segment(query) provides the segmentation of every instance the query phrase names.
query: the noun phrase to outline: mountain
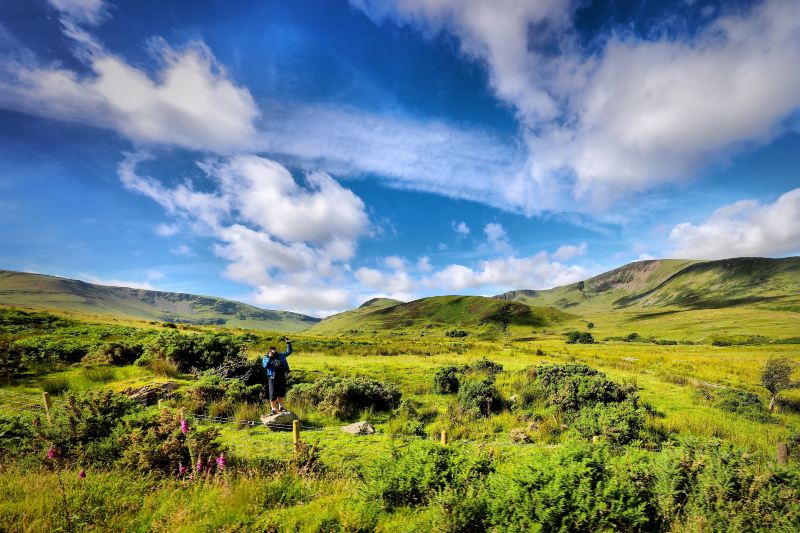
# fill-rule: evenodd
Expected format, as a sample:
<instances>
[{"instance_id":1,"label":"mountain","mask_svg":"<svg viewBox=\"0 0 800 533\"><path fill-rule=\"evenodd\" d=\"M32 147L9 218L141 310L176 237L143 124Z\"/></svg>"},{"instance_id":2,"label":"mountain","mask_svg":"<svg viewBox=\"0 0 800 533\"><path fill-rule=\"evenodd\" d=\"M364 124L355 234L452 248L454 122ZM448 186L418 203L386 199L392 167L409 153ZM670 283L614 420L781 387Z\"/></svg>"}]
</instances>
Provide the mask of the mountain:
<instances>
[{"instance_id":1,"label":"mountain","mask_svg":"<svg viewBox=\"0 0 800 533\"><path fill-rule=\"evenodd\" d=\"M308 333L327 334L347 333L352 334L408 330L443 335L445 331L456 329L466 330L470 333L489 333L508 328L517 329L524 328L529 334L531 328L556 324L568 319L572 316L553 308L537 307L517 302L504 302L497 299L477 296L439 296L425 298L406 303L385 299L370 300L358 308L328 317L310 329Z\"/></svg>"},{"instance_id":2,"label":"mountain","mask_svg":"<svg viewBox=\"0 0 800 533\"><path fill-rule=\"evenodd\" d=\"M678 337L701 333L741 333L783 336L798 336L800 329L800 257L777 258L737 258L709 261L675 260L651 260L634 262L577 283L547 290L517 290L498 295L498 299L542 306L551 306L586 318L631 331L648 331L653 334L676 333Z\"/></svg>"},{"instance_id":3,"label":"mountain","mask_svg":"<svg viewBox=\"0 0 800 533\"><path fill-rule=\"evenodd\" d=\"M179 293L106 286L52 276L0 270L0 305L50 310L109 318L224 326L288 332L297 332L318 323L319 319L301 314L283 311L264 310L242 303L220 298Z\"/></svg>"}]
</instances>

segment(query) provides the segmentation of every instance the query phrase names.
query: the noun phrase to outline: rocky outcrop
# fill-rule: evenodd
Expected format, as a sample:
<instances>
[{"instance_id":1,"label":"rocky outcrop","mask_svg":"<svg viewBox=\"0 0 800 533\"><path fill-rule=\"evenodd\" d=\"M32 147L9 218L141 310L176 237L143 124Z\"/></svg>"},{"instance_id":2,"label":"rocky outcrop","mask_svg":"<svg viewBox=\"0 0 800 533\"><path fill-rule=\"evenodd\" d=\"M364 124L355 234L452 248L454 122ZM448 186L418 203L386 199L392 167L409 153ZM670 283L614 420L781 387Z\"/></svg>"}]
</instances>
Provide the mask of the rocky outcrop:
<instances>
[{"instance_id":1,"label":"rocky outcrop","mask_svg":"<svg viewBox=\"0 0 800 533\"><path fill-rule=\"evenodd\" d=\"M294 420L300 420L294 413L288 411L284 412L280 412L273 415L262 415L261 418L262 423L269 428L276 431L291 431Z\"/></svg>"},{"instance_id":2,"label":"rocky outcrop","mask_svg":"<svg viewBox=\"0 0 800 533\"><path fill-rule=\"evenodd\" d=\"M361 421L346 426L342 426L341 429L343 431L355 435L370 435L376 432L375 428L370 423L365 421Z\"/></svg>"},{"instance_id":3,"label":"rocky outcrop","mask_svg":"<svg viewBox=\"0 0 800 533\"><path fill-rule=\"evenodd\" d=\"M161 399L165 399L171 397L173 392L178 389L179 385L174 382L165 382L163 383L153 383L140 387L133 388L133 387L124 389L121 392L130 398L146 405L154 405Z\"/></svg>"}]
</instances>

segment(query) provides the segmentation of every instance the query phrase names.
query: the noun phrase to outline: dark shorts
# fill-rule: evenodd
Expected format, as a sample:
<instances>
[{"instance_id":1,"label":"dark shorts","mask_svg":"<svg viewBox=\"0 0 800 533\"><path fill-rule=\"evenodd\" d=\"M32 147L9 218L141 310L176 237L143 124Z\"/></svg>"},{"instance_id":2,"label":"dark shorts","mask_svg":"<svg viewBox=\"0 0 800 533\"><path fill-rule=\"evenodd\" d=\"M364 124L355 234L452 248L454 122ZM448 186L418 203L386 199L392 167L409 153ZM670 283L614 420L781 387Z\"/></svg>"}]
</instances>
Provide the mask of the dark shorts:
<instances>
[{"instance_id":1,"label":"dark shorts","mask_svg":"<svg viewBox=\"0 0 800 533\"><path fill-rule=\"evenodd\" d=\"M270 401L274 401L278 398L286 396L286 380L285 376L277 377L269 379L269 397Z\"/></svg>"}]
</instances>

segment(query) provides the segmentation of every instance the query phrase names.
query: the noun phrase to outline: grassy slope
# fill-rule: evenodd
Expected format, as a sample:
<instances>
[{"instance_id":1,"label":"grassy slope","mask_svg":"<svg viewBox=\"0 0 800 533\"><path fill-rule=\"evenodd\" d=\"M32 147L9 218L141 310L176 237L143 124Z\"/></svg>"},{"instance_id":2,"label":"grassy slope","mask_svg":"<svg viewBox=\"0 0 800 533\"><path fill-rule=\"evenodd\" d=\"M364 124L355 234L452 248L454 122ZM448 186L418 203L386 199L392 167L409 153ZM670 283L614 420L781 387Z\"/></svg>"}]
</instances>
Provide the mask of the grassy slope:
<instances>
[{"instance_id":1,"label":"grassy slope","mask_svg":"<svg viewBox=\"0 0 800 533\"><path fill-rule=\"evenodd\" d=\"M269 311L226 299L187 294L104 286L51 276L7 271L0 271L0 304L30 309L41 309L74 313L84 316L140 320L181 322L200 324L214 321L219 325L264 330L275 330L294 332L307 328L318 321L314 318L299 314L282 311Z\"/></svg>"},{"instance_id":2,"label":"grassy slope","mask_svg":"<svg viewBox=\"0 0 800 533\"><path fill-rule=\"evenodd\" d=\"M575 284L542 291L512 291L499 297L532 305L550 305L580 316L600 327L598 334L617 335L634 331L663 338L688 339L698 340L714 334L756 334L779 337L798 336L797 326L800 310L800 257L782 259L742 258L714 261L658 260L636 262L586 280L583 292Z\"/></svg>"},{"instance_id":3,"label":"grassy slope","mask_svg":"<svg viewBox=\"0 0 800 533\"><path fill-rule=\"evenodd\" d=\"M390 330L398 332L423 332L440 335L453 328L464 328L473 333L478 332L488 334L499 331L501 321L497 314L508 308L510 303L495 299L476 296L436 296L405 303L395 303L383 300L375 304L338 314L327 318L308 331L313 334L369 333ZM572 316L552 308L516 305L510 307L515 315L509 322L511 331L531 333L531 327L542 327L563 322Z\"/></svg>"}]
</instances>

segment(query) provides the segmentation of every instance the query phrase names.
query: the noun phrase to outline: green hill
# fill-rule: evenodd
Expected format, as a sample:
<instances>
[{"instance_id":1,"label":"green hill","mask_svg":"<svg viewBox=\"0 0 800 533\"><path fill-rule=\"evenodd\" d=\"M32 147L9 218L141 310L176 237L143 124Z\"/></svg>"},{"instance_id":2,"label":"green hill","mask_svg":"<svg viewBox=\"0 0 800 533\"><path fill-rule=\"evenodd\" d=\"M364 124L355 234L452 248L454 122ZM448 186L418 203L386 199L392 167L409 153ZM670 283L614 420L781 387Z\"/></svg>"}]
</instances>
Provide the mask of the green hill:
<instances>
[{"instance_id":1,"label":"green hill","mask_svg":"<svg viewBox=\"0 0 800 533\"><path fill-rule=\"evenodd\" d=\"M711 261L669 260L638 261L574 284L546 290L520 290L507 292L495 298L543 306L552 306L617 329L658 334L668 333L684 338L693 334L734 333L784 336L797 336L800 331L800 256L779 259L759 258L739 258Z\"/></svg>"},{"instance_id":2,"label":"green hill","mask_svg":"<svg viewBox=\"0 0 800 533\"><path fill-rule=\"evenodd\" d=\"M220 298L188 294L97 285L80 281L51 276L0 270L0 305L65 312L104 318L169 322L295 332L305 329L320 321L316 318L292 312L265 310L238 302Z\"/></svg>"},{"instance_id":3,"label":"green hill","mask_svg":"<svg viewBox=\"0 0 800 533\"><path fill-rule=\"evenodd\" d=\"M517 330L523 327L528 334L532 328L552 325L568 319L572 316L553 308L531 306L517 302L503 302L496 299L477 296L438 296L421 299L406 303L383 299L370 301L355 309L326 318L308 331L315 334L365 333L408 330L443 335L447 330L462 329L472 333L494 333L509 328Z\"/></svg>"}]
</instances>

